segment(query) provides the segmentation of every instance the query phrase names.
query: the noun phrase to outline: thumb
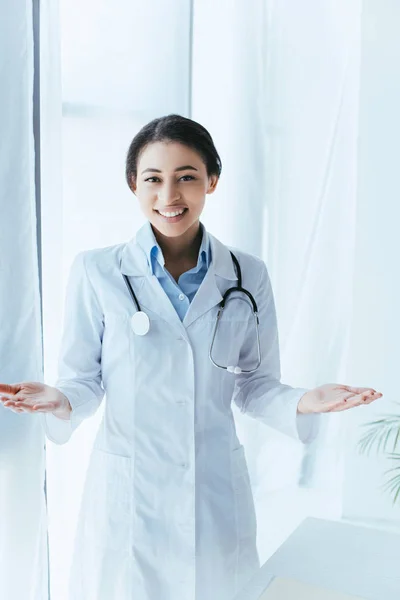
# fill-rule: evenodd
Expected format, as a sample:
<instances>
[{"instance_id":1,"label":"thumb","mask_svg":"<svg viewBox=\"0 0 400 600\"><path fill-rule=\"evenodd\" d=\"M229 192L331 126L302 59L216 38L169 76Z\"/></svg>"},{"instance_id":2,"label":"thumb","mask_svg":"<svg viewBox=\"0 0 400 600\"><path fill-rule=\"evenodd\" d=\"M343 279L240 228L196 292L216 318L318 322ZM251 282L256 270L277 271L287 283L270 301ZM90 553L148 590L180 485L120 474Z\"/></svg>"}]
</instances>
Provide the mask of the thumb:
<instances>
[{"instance_id":1,"label":"thumb","mask_svg":"<svg viewBox=\"0 0 400 600\"><path fill-rule=\"evenodd\" d=\"M1 384L0 382L0 393L7 395L12 395L17 394L20 390L22 385L18 384Z\"/></svg>"}]
</instances>

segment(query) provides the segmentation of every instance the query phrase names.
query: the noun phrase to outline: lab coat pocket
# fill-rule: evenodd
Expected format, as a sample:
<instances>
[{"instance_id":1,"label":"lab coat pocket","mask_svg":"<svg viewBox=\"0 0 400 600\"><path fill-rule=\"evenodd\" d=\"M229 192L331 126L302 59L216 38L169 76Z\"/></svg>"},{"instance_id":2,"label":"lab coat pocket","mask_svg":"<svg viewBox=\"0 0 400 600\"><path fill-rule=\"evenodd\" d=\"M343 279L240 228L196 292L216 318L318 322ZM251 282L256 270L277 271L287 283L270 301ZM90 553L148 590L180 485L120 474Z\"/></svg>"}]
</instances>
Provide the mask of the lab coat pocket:
<instances>
[{"instance_id":1,"label":"lab coat pocket","mask_svg":"<svg viewBox=\"0 0 400 600\"><path fill-rule=\"evenodd\" d=\"M250 538L255 538L256 534L256 522L255 507L252 493L250 480L243 446L241 445L232 452L232 469L233 487L235 498L235 503L237 530L238 540L244 540Z\"/></svg>"},{"instance_id":2,"label":"lab coat pocket","mask_svg":"<svg viewBox=\"0 0 400 600\"><path fill-rule=\"evenodd\" d=\"M90 539L91 543L107 549L130 554L132 550L133 476L132 470L133 466L133 459L125 456L112 454L98 449L94 449L89 466L83 501L83 532L85 537Z\"/></svg>"}]
</instances>

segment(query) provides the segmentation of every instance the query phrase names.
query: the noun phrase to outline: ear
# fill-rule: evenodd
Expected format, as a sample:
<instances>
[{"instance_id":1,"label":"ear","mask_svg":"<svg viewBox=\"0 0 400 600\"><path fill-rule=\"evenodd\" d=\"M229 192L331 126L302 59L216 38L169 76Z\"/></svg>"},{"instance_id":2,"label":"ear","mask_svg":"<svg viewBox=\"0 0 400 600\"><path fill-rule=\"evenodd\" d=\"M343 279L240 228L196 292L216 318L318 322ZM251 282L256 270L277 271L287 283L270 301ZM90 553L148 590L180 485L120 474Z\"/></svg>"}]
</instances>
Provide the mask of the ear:
<instances>
[{"instance_id":1,"label":"ear","mask_svg":"<svg viewBox=\"0 0 400 600\"><path fill-rule=\"evenodd\" d=\"M136 195L136 191L137 187L135 179L133 175L131 175L130 178L130 184L129 186L134 195Z\"/></svg>"},{"instance_id":2,"label":"ear","mask_svg":"<svg viewBox=\"0 0 400 600\"><path fill-rule=\"evenodd\" d=\"M215 190L217 186L219 179L217 175L211 175L213 176L209 177L209 184L208 189L206 193L208 194L212 194Z\"/></svg>"}]
</instances>

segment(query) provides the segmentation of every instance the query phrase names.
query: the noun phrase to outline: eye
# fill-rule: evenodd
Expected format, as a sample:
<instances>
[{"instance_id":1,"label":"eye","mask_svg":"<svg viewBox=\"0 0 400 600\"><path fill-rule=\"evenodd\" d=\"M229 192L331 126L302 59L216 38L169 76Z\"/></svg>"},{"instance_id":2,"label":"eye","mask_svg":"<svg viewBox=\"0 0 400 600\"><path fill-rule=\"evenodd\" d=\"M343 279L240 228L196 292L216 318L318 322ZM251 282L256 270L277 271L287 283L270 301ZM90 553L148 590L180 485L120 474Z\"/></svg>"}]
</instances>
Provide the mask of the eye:
<instances>
[{"instance_id":1,"label":"eye","mask_svg":"<svg viewBox=\"0 0 400 600\"><path fill-rule=\"evenodd\" d=\"M195 180L195 177L194 177L190 175L185 175L180 178L179 181L183 180L186 181ZM145 182L149 182L152 183L156 181L156 179L158 183L160 180L158 177L155 176L145 179Z\"/></svg>"}]
</instances>

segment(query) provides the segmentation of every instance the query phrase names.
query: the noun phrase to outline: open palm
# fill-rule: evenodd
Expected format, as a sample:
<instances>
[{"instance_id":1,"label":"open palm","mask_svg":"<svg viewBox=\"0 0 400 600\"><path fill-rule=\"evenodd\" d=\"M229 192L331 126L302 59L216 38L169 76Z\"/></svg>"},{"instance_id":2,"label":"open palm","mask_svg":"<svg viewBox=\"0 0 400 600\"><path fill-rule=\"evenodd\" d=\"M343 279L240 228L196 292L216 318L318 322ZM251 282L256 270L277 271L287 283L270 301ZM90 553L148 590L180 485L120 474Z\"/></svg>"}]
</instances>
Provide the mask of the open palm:
<instances>
[{"instance_id":1,"label":"open palm","mask_svg":"<svg viewBox=\"0 0 400 600\"><path fill-rule=\"evenodd\" d=\"M12 384L0 384L0 399L4 407L11 409L14 412L53 412L61 408L65 405L65 397L57 388L38 382L24 382Z\"/></svg>"},{"instance_id":2,"label":"open palm","mask_svg":"<svg viewBox=\"0 0 400 600\"><path fill-rule=\"evenodd\" d=\"M304 413L320 413L344 411L357 406L368 404L382 397L382 393L378 392L372 388L360 387L355 387L338 384L325 384L308 391L301 399L298 408L299 412Z\"/></svg>"}]
</instances>

